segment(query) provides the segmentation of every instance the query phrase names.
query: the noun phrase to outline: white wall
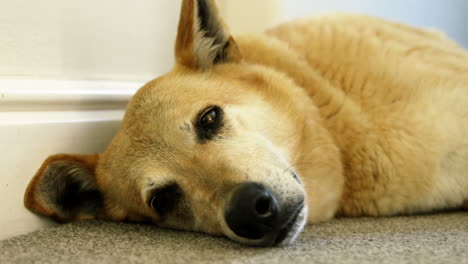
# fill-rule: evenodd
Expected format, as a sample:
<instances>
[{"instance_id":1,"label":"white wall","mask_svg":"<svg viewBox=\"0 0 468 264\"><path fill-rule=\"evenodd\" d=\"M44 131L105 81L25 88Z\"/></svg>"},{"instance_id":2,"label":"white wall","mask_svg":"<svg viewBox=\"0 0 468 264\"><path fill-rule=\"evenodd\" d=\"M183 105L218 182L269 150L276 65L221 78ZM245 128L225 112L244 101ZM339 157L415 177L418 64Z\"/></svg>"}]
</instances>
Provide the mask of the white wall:
<instances>
[{"instance_id":1,"label":"white wall","mask_svg":"<svg viewBox=\"0 0 468 264\"><path fill-rule=\"evenodd\" d=\"M0 239L32 231L53 223L38 217L27 210L23 205L23 196L28 183L48 155L59 153L99 153L103 151L118 128L124 111L125 106L131 96L142 83L98 81L59 81L37 80L0 80L0 234Z\"/></svg>"},{"instance_id":2,"label":"white wall","mask_svg":"<svg viewBox=\"0 0 468 264\"><path fill-rule=\"evenodd\" d=\"M173 44L180 2L171 0L81 0L77 1L69 0L0 0L0 214L0 239L36 230L53 223L35 215L24 208L23 197L27 184L47 156L56 153L98 153L104 150L118 128L126 104L137 88L147 81L168 70L172 64ZM126 82L122 80L138 80L138 82ZM88 81L96 79L103 81Z\"/></svg>"},{"instance_id":3,"label":"white wall","mask_svg":"<svg viewBox=\"0 0 468 264\"><path fill-rule=\"evenodd\" d=\"M173 45L181 0L82 0L78 1L68 0L0 0L0 78L81 79L127 80L146 81L167 71L173 63ZM468 0L401 0L387 1L363 0L218 0L228 23L234 31L259 31L278 22L301 16L329 12L364 12L415 25L435 27L445 31L468 47Z\"/></svg>"},{"instance_id":4,"label":"white wall","mask_svg":"<svg viewBox=\"0 0 468 264\"><path fill-rule=\"evenodd\" d=\"M429 27L436 28L443 31L463 45L468 48L468 1L464 0L363 0L282 0L283 8L283 20L314 14L320 14L334 12L345 12L364 13L376 15L384 18L418 26Z\"/></svg>"},{"instance_id":5,"label":"white wall","mask_svg":"<svg viewBox=\"0 0 468 264\"><path fill-rule=\"evenodd\" d=\"M173 49L181 0L40 0L0 0L0 78L66 79L77 79L126 80L147 81L167 71L173 65ZM279 6L280 0L218 0L224 14L233 31L262 31L265 27L277 23L281 16Z\"/></svg>"},{"instance_id":6,"label":"white wall","mask_svg":"<svg viewBox=\"0 0 468 264\"><path fill-rule=\"evenodd\" d=\"M0 0L0 78L8 78L15 77L49 79L95 79L118 80L148 80L168 70L172 64L173 44L180 5L180 1L168 0L48 0Z\"/></svg>"},{"instance_id":7,"label":"white wall","mask_svg":"<svg viewBox=\"0 0 468 264\"><path fill-rule=\"evenodd\" d=\"M284 0L218 0L223 16L230 28L234 32L261 32L266 28L278 23L281 22L283 15L282 4Z\"/></svg>"}]
</instances>

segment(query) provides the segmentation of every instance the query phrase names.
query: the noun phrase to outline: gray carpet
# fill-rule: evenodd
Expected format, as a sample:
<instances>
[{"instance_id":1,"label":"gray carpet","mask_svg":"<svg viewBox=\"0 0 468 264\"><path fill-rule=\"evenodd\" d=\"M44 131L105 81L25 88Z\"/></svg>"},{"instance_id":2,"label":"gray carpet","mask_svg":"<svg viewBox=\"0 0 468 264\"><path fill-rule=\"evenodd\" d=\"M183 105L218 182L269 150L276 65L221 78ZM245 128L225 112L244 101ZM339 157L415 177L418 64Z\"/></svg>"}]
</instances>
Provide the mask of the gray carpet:
<instances>
[{"instance_id":1,"label":"gray carpet","mask_svg":"<svg viewBox=\"0 0 468 264\"><path fill-rule=\"evenodd\" d=\"M427 215L407 217L338 219L327 223L308 227L293 246L281 248L253 248L242 246L223 238L209 236L201 234L160 229L149 225L144 225L91 221L62 225L6 240L0 242L0 263L185 263L266 263L270 264L281 263L291 264L302 263L410 263L468 263L468 212L460 212L434 215Z\"/></svg>"}]
</instances>

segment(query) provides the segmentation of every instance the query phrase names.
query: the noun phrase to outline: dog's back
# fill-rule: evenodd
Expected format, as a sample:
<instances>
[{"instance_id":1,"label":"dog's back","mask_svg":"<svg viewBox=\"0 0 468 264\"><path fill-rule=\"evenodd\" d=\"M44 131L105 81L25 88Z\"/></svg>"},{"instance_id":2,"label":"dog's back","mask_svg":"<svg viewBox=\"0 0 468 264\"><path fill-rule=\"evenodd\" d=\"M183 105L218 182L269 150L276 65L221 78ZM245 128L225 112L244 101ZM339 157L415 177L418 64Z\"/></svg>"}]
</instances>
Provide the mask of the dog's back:
<instances>
[{"instance_id":1,"label":"dog's back","mask_svg":"<svg viewBox=\"0 0 468 264\"><path fill-rule=\"evenodd\" d=\"M292 77L310 96L318 107L325 123L341 152L345 176L345 187L340 209L342 215L383 215L416 212L438 209L458 207L468 199L468 105L468 53L441 33L418 29L366 16L350 15L335 15L296 21L271 29L263 36L239 36L237 40L245 58L253 62L269 66Z\"/></svg>"}]
</instances>

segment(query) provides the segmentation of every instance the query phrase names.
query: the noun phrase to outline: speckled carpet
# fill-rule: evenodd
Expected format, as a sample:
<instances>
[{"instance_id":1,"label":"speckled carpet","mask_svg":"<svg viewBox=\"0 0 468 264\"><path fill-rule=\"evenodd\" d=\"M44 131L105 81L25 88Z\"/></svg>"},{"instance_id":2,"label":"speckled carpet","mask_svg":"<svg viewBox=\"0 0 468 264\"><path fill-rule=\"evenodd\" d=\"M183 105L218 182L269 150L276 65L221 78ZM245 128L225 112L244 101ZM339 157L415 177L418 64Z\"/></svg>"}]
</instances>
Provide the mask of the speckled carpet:
<instances>
[{"instance_id":1,"label":"speckled carpet","mask_svg":"<svg viewBox=\"0 0 468 264\"><path fill-rule=\"evenodd\" d=\"M147 225L116 223L97 221L88 221L62 225L42 230L29 234L0 241L0 263L177 263L266 263L270 264L281 263L291 264L302 263L432 263L457 264L468 263L468 212L454 212L443 214L385 218L349 218L339 219L326 223L307 227L297 241L291 246L280 248L255 248L243 246L224 238L207 236L203 234L166 230Z\"/></svg>"}]
</instances>

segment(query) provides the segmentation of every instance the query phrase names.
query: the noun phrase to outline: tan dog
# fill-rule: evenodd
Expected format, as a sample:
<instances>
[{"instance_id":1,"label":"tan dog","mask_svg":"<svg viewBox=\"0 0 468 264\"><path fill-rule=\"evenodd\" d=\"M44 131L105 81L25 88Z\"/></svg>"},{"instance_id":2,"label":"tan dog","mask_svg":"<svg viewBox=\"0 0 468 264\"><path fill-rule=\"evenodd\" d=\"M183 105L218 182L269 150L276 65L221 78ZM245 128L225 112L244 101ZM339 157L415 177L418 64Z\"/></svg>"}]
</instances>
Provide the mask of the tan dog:
<instances>
[{"instance_id":1,"label":"tan dog","mask_svg":"<svg viewBox=\"0 0 468 264\"><path fill-rule=\"evenodd\" d=\"M212 0L184 0L175 50L176 64L171 72L150 82L138 91L129 104L120 129L106 151L99 155L55 155L48 158L30 183L25 195L25 205L31 210L64 222L86 219L102 219L151 222L166 227L225 235L234 240L248 245L274 245L291 243L306 224L329 220L335 216L381 216L425 212L463 207L468 202L468 53L443 35L363 16L329 16L297 21L279 26L263 34L231 36Z\"/></svg>"}]
</instances>

